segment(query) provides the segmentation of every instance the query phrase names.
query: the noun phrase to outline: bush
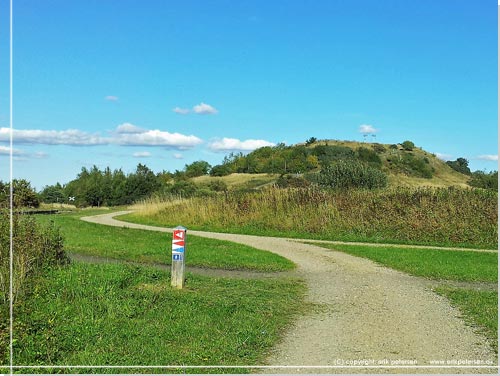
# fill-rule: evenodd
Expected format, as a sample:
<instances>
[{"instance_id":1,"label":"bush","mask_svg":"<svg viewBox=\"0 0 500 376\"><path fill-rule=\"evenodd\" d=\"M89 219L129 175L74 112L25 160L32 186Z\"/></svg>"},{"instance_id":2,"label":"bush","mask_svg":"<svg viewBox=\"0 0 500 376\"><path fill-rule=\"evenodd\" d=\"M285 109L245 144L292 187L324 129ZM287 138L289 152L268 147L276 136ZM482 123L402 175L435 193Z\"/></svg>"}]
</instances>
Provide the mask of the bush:
<instances>
[{"instance_id":1,"label":"bush","mask_svg":"<svg viewBox=\"0 0 500 376\"><path fill-rule=\"evenodd\" d=\"M227 183L220 179L215 179L217 180L213 180L208 183L208 187L211 191L220 192L227 191L228 189Z\"/></svg>"},{"instance_id":2,"label":"bush","mask_svg":"<svg viewBox=\"0 0 500 376\"><path fill-rule=\"evenodd\" d=\"M276 182L276 185L280 188L303 188L308 187L311 183L311 182L303 177L299 176L287 175L281 175Z\"/></svg>"},{"instance_id":3,"label":"bush","mask_svg":"<svg viewBox=\"0 0 500 376\"><path fill-rule=\"evenodd\" d=\"M379 167L382 165L382 161L378 154L374 151L364 147L359 147L357 150L359 160L365 162L366 162L375 167Z\"/></svg>"},{"instance_id":4,"label":"bush","mask_svg":"<svg viewBox=\"0 0 500 376\"><path fill-rule=\"evenodd\" d=\"M387 177L383 172L377 169L367 166L360 162L356 161L349 161L339 160L321 171L318 177L318 183L320 186L338 189L359 188L365 188L369 189L382 188L386 187L388 182Z\"/></svg>"},{"instance_id":5,"label":"bush","mask_svg":"<svg viewBox=\"0 0 500 376\"><path fill-rule=\"evenodd\" d=\"M210 175L213 176L217 176L221 177L222 176L226 176L232 173L233 172L230 166L225 164L221 165L217 165L212 167L210 171Z\"/></svg>"},{"instance_id":6,"label":"bush","mask_svg":"<svg viewBox=\"0 0 500 376\"><path fill-rule=\"evenodd\" d=\"M25 289L25 282L30 276L39 272L48 266L64 264L69 261L63 247L63 240L59 230L54 225L42 226L37 223L35 217L27 215L22 215L13 213L13 226L12 241L14 246L13 253L14 258L13 293L14 303ZM1 210L0 216L0 303L4 305L8 305L9 288L10 252L10 219L8 210Z\"/></svg>"},{"instance_id":7,"label":"bush","mask_svg":"<svg viewBox=\"0 0 500 376\"><path fill-rule=\"evenodd\" d=\"M372 147L375 152L380 154L381 153L385 152L385 150L386 150L384 145L377 143L376 143L372 145ZM396 147L397 149L397 146Z\"/></svg>"},{"instance_id":8,"label":"bush","mask_svg":"<svg viewBox=\"0 0 500 376\"><path fill-rule=\"evenodd\" d=\"M412 151L415 147L415 144L413 142L406 140L408 141L405 141L401 144L404 150L408 151Z\"/></svg>"},{"instance_id":9,"label":"bush","mask_svg":"<svg viewBox=\"0 0 500 376\"><path fill-rule=\"evenodd\" d=\"M468 184L474 187L486 189L494 191L498 191L498 171L487 173L480 171L475 171L472 175L470 181L469 179Z\"/></svg>"}]
</instances>

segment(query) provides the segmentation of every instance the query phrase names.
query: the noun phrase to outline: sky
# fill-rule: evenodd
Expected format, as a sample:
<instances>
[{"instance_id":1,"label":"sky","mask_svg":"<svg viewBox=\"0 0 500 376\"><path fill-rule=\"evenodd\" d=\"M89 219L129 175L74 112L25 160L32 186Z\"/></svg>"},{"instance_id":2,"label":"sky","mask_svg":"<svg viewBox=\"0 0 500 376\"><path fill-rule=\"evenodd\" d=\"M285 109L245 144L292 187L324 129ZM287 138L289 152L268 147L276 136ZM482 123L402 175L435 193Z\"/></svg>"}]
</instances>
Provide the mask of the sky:
<instances>
[{"instance_id":1,"label":"sky","mask_svg":"<svg viewBox=\"0 0 500 376\"><path fill-rule=\"evenodd\" d=\"M472 170L498 170L497 75L497 2L493 0L314 0L68 0L13 0L13 120L11 125L9 109L9 0L0 0L0 180L9 180L10 126L13 130L13 177L29 180L36 189L59 182L63 184L75 179L82 167L119 168L128 174L141 162L156 172L182 170L186 164L202 159L216 166L231 152L248 152L262 146L300 143L313 136L318 139L365 140L391 144L408 140L445 160L466 157Z\"/></svg>"}]
</instances>

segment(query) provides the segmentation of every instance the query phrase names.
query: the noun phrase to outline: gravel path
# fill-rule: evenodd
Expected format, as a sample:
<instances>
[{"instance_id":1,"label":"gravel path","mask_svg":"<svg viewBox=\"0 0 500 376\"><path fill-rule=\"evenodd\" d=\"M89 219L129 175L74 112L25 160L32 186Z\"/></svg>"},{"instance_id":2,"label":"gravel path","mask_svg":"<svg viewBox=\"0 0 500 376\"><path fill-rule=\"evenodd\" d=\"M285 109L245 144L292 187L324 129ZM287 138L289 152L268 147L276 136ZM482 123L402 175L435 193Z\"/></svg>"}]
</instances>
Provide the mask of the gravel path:
<instances>
[{"instance_id":1,"label":"gravel path","mask_svg":"<svg viewBox=\"0 0 500 376\"><path fill-rule=\"evenodd\" d=\"M447 300L431 291L429 281L383 267L368 260L287 239L258 236L203 232L189 230L189 234L241 243L284 256L297 264L297 274L306 281L308 288L307 301L314 304L315 309L297 321L269 356L267 364L283 368L264 368L259 370L264 373L477 373L497 373L497 368L423 368L434 365L433 361L448 361L453 365L481 361L483 365L497 365L497 358L484 336L477 333L462 320L458 311L450 306ZM171 229L122 222L111 218L129 212L116 212L97 216L81 218L86 221L115 226L169 232ZM338 368L344 366L379 366L379 368Z\"/></svg>"}]
</instances>

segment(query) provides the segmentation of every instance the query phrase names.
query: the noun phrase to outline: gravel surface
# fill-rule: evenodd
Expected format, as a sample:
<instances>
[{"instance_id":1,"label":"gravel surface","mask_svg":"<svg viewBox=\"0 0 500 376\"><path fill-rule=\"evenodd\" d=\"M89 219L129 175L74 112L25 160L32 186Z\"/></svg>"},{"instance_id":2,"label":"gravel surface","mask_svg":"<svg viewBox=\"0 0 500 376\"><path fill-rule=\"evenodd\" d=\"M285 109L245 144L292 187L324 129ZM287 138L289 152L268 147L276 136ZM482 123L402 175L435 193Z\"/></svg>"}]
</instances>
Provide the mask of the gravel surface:
<instances>
[{"instance_id":1,"label":"gravel surface","mask_svg":"<svg viewBox=\"0 0 500 376\"><path fill-rule=\"evenodd\" d=\"M460 313L450 305L446 299L432 292L428 281L380 266L368 260L287 239L259 236L214 233L188 230L189 234L217 239L227 240L274 252L291 260L297 264L297 275L305 280L308 286L307 303L313 303L315 308L296 322L269 355L267 363L278 368L263 368L258 370L263 373L459 373L498 373L496 368L428 368L435 361L443 361L455 366L467 361L470 366L478 365L477 361L496 366L497 358L485 337L477 333L460 318ZM116 226L170 232L171 229L121 222L111 218L129 212L116 212L97 216L81 218L86 221ZM352 365L359 366L378 366L375 368L338 368Z\"/></svg>"}]
</instances>

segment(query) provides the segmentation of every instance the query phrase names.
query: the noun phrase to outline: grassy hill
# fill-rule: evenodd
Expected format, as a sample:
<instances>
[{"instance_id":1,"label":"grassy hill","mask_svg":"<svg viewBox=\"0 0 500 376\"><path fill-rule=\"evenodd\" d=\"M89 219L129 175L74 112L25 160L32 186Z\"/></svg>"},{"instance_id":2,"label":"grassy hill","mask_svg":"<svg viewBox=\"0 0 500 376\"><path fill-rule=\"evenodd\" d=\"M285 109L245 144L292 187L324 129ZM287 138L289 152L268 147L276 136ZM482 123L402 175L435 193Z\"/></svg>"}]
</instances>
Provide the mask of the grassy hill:
<instances>
[{"instance_id":1,"label":"grassy hill","mask_svg":"<svg viewBox=\"0 0 500 376\"><path fill-rule=\"evenodd\" d=\"M390 186L395 186L416 187L423 186L444 187L453 186L468 187L467 182L470 177L454 170L433 154L426 151L420 148L416 147L411 151L406 151L400 144L395 148L388 144L368 143L364 142L346 141L329 140L321 142L331 145L345 146L355 150L361 148L375 149L380 150L378 154L382 161L382 169L388 176ZM428 165L433 172L431 178L425 178L414 176L410 172L398 167L395 161L404 160L405 156L412 156L415 158L428 161ZM314 147L316 143L307 147Z\"/></svg>"},{"instance_id":2,"label":"grassy hill","mask_svg":"<svg viewBox=\"0 0 500 376\"><path fill-rule=\"evenodd\" d=\"M190 179L197 184L208 184L215 179L223 181L229 189L238 188L253 189L268 185L276 181L280 175L284 173L283 167L288 168L285 172L301 176L303 172L299 166L293 170L293 160L300 158L307 159L310 163L307 168L309 173L319 172L322 155L319 155L318 147L326 149L320 152L334 153L327 158L339 159L352 158L361 160L381 170L388 176L389 186L418 187L426 186L435 187L447 187L451 186L468 187L467 182L470 177L454 170L444 162L431 153L416 147L411 150L407 150L401 145L393 145L363 142L331 140L321 140L312 143L295 145L287 147L261 148L247 155L234 157L230 163L232 171L241 171L224 176L214 177L206 175ZM276 166L275 173L256 173L256 172L268 170L271 165ZM288 167L285 161L288 157ZM249 169L251 173L243 172ZM247 165L254 168L248 169Z\"/></svg>"}]
</instances>

